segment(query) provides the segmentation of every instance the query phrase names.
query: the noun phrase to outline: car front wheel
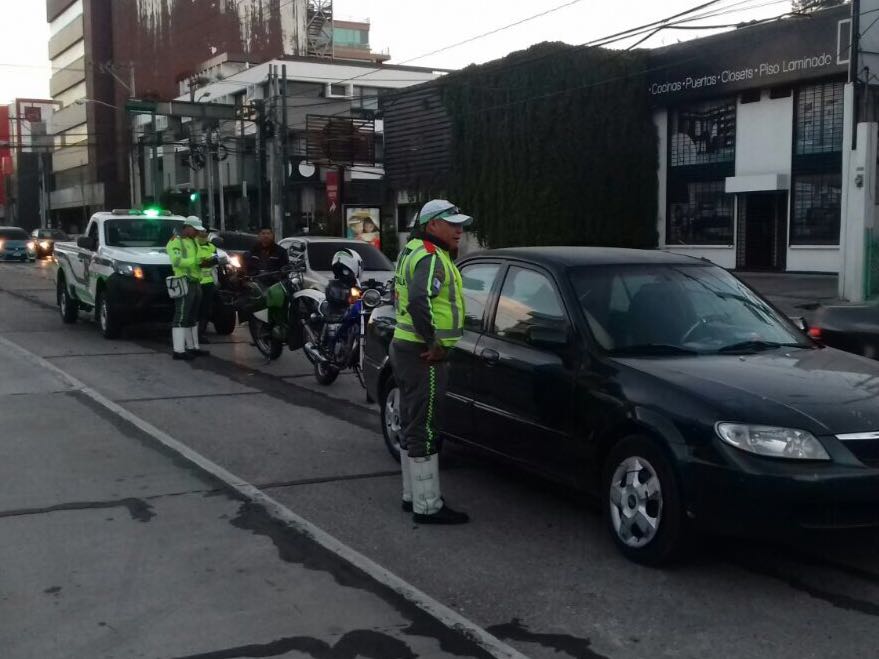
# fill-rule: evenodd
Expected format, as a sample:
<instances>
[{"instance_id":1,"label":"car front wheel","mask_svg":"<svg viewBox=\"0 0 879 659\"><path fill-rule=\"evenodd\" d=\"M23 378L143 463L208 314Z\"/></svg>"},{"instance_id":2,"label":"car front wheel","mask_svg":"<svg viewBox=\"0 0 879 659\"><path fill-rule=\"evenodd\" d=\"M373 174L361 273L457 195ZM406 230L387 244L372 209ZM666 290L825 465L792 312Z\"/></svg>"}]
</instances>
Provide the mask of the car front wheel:
<instances>
[{"instance_id":1,"label":"car front wheel","mask_svg":"<svg viewBox=\"0 0 879 659\"><path fill-rule=\"evenodd\" d=\"M392 376L384 386L384 396L381 402L381 414L382 428L385 444L392 458L398 462L400 461L402 427L400 411L400 391Z\"/></svg>"},{"instance_id":2,"label":"car front wheel","mask_svg":"<svg viewBox=\"0 0 879 659\"><path fill-rule=\"evenodd\" d=\"M102 335L107 339L115 339L119 337L121 333L121 324L118 320L116 311L113 307L108 298L105 291L101 291L98 295L96 306L96 311L97 319Z\"/></svg>"},{"instance_id":3,"label":"car front wheel","mask_svg":"<svg viewBox=\"0 0 879 659\"><path fill-rule=\"evenodd\" d=\"M658 566L673 561L683 548L685 519L678 486L670 461L656 442L641 436L630 436L620 442L612 449L605 465L603 483L605 517L612 536L619 549L629 559L642 564Z\"/></svg>"}]
</instances>

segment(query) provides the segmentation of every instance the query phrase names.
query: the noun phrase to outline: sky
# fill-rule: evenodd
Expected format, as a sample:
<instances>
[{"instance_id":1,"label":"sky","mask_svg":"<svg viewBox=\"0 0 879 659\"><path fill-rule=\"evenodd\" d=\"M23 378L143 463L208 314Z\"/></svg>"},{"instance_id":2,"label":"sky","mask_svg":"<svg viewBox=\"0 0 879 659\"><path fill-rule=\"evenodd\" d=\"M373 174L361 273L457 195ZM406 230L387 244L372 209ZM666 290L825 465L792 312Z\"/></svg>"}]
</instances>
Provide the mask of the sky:
<instances>
[{"instance_id":1,"label":"sky","mask_svg":"<svg viewBox=\"0 0 879 659\"><path fill-rule=\"evenodd\" d=\"M578 44L669 16L702 3L697 0L583 0L335 0L336 18L370 19L372 50L390 52L393 63L451 69L488 61L544 41L561 41ZM45 0L0 0L0 15L7 19L0 22L0 102L5 103L14 98L47 98L50 72L47 56L48 26L46 22ZM731 14L704 20L703 24L731 23L775 16L790 11L790 0L722 0L715 6L738 10ZM425 58L419 56L569 3L568 6L522 24ZM644 43L644 47L659 46L702 35L704 31L663 31ZM624 48L632 40L618 44Z\"/></svg>"}]
</instances>

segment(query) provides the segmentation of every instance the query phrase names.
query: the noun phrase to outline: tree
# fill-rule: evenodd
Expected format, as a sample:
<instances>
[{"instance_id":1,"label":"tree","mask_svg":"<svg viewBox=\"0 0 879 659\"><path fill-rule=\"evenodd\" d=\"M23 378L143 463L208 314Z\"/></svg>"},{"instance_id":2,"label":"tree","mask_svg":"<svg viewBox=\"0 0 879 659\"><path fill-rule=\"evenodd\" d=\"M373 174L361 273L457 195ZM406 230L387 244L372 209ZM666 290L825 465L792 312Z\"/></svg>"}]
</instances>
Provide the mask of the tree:
<instances>
[{"instance_id":1,"label":"tree","mask_svg":"<svg viewBox=\"0 0 879 659\"><path fill-rule=\"evenodd\" d=\"M794 12L805 13L831 8L844 4L848 0L793 0L792 7Z\"/></svg>"}]
</instances>

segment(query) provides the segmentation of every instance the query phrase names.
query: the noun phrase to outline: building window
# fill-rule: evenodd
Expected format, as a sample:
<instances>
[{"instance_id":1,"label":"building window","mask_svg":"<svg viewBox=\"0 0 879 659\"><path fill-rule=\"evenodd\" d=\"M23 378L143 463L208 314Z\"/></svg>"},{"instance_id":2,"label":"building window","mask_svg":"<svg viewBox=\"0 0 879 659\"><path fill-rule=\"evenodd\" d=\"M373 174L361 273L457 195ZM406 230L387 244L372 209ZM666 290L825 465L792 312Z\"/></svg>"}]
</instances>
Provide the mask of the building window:
<instances>
[{"instance_id":1,"label":"building window","mask_svg":"<svg viewBox=\"0 0 879 659\"><path fill-rule=\"evenodd\" d=\"M733 99L702 103L679 109L672 113L670 123L670 163L672 167L714 163L735 162L735 131L736 103Z\"/></svg>"},{"instance_id":2,"label":"building window","mask_svg":"<svg viewBox=\"0 0 879 659\"><path fill-rule=\"evenodd\" d=\"M336 45L347 47L356 47L361 48L368 47L369 39L369 32L365 30L335 27L334 32L334 38Z\"/></svg>"},{"instance_id":3,"label":"building window","mask_svg":"<svg viewBox=\"0 0 879 659\"><path fill-rule=\"evenodd\" d=\"M799 90L797 96L796 141L796 155L805 155L838 152L842 150L844 104L843 99L844 84L840 81L805 87Z\"/></svg>"},{"instance_id":4,"label":"building window","mask_svg":"<svg viewBox=\"0 0 879 659\"><path fill-rule=\"evenodd\" d=\"M831 174L803 175L795 177L793 195L793 211L791 221L791 234L790 241L792 245L838 245L840 233L841 199L841 174Z\"/></svg>"},{"instance_id":5,"label":"building window","mask_svg":"<svg viewBox=\"0 0 879 659\"><path fill-rule=\"evenodd\" d=\"M725 181L686 182L678 186L672 186L669 191L669 208L666 245L686 244L693 245L733 245L733 228L734 202L733 195L725 193Z\"/></svg>"}]
</instances>

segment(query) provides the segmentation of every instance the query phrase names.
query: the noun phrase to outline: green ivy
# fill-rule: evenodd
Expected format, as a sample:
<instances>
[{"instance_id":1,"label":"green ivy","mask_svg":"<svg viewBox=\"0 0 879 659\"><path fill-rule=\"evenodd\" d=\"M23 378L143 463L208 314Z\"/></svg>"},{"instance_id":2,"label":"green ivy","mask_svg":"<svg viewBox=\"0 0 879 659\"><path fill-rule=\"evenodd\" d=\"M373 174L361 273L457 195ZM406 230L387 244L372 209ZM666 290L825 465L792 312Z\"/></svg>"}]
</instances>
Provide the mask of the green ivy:
<instances>
[{"instance_id":1,"label":"green ivy","mask_svg":"<svg viewBox=\"0 0 879 659\"><path fill-rule=\"evenodd\" d=\"M443 78L443 101L452 121L452 173L449 183L449 197L477 219L476 231L481 241L491 247L558 244L639 247L656 246L658 140L648 96L647 53L575 47L557 43L544 43L487 65L473 66Z\"/></svg>"}]
</instances>

